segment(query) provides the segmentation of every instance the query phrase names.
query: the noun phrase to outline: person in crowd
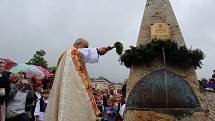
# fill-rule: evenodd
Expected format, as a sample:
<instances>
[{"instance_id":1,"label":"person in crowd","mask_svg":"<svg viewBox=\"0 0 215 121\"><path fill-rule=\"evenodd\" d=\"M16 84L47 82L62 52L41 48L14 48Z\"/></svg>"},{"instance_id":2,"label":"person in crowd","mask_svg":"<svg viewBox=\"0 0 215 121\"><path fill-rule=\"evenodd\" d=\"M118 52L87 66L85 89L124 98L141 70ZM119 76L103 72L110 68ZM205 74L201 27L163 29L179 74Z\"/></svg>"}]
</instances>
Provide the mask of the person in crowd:
<instances>
[{"instance_id":1,"label":"person in crowd","mask_svg":"<svg viewBox=\"0 0 215 121\"><path fill-rule=\"evenodd\" d=\"M50 78L47 83L47 89L50 89L51 90L53 85L54 79Z\"/></svg>"},{"instance_id":2,"label":"person in crowd","mask_svg":"<svg viewBox=\"0 0 215 121\"><path fill-rule=\"evenodd\" d=\"M5 98L9 95L10 89L10 72L5 71L5 68L6 62L2 60L0 60L0 121L4 121L5 119Z\"/></svg>"},{"instance_id":3,"label":"person in crowd","mask_svg":"<svg viewBox=\"0 0 215 121\"><path fill-rule=\"evenodd\" d=\"M104 121L115 121L116 120L116 116L117 110L115 106L114 105L114 100L111 98L110 97L107 101L107 107L104 107Z\"/></svg>"},{"instance_id":4,"label":"person in crowd","mask_svg":"<svg viewBox=\"0 0 215 121\"><path fill-rule=\"evenodd\" d=\"M26 73L24 72L18 72L19 76L19 80L27 80L26 75Z\"/></svg>"},{"instance_id":5,"label":"person in crowd","mask_svg":"<svg viewBox=\"0 0 215 121\"><path fill-rule=\"evenodd\" d=\"M97 106L100 112L101 112L98 117L100 117L98 119L99 121L103 121L104 119L104 110L103 101L101 97L96 97L96 100Z\"/></svg>"},{"instance_id":6,"label":"person in crowd","mask_svg":"<svg viewBox=\"0 0 215 121\"><path fill-rule=\"evenodd\" d=\"M36 80L35 85L34 83L34 88L35 96L36 100L39 100L41 97L41 93L43 89L43 85L42 80Z\"/></svg>"},{"instance_id":7,"label":"person in crowd","mask_svg":"<svg viewBox=\"0 0 215 121\"><path fill-rule=\"evenodd\" d=\"M103 106L106 107L107 107L107 103L108 97L109 99L108 93L106 90L103 94Z\"/></svg>"},{"instance_id":8,"label":"person in crowd","mask_svg":"<svg viewBox=\"0 0 215 121\"><path fill-rule=\"evenodd\" d=\"M33 104L33 99L34 95L32 91L30 90L29 89L28 80L24 80L20 78L20 80L16 83L18 84L13 84L13 87L11 87L11 91L10 92L7 100L6 101L6 121L29 121L31 117L30 113L29 113L31 109L30 109L32 102Z\"/></svg>"},{"instance_id":9,"label":"person in crowd","mask_svg":"<svg viewBox=\"0 0 215 121\"><path fill-rule=\"evenodd\" d=\"M96 90L96 99L102 100L102 104L103 102L103 96L101 92L101 90Z\"/></svg>"},{"instance_id":10,"label":"person in crowd","mask_svg":"<svg viewBox=\"0 0 215 121\"><path fill-rule=\"evenodd\" d=\"M213 70L213 73L212 78L214 78L215 80L215 70Z\"/></svg>"},{"instance_id":11,"label":"person in crowd","mask_svg":"<svg viewBox=\"0 0 215 121\"><path fill-rule=\"evenodd\" d=\"M24 72L19 72L18 75L18 80L21 81L23 80L25 83L26 81L25 88L28 88L28 90L32 90L31 84L28 82L30 82L29 79L26 78L26 73Z\"/></svg>"},{"instance_id":12,"label":"person in crowd","mask_svg":"<svg viewBox=\"0 0 215 121\"><path fill-rule=\"evenodd\" d=\"M32 81L34 89L33 92L34 90L34 97L33 106L31 111L31 115L32 115L31 121L35 121L35 119L34 112L36 107L37 101L41 99L42 96L41 93L43 90L43 85L42 80L35 80L34 83Z\"/></svg>"},{"instance_id":13,"label":"person in crowd","mask_svg":"<svg viewBox=\"0 0 215 121\"><path fill-rule=\"evenodd\" d=\"M12 84L16 84L17 83L19 79L18 74L11 73L10 78L10 83Z\"/></svg>"},{"instance_id":14,"label":"person in crowd","mask_svg":"<svg viewBox=\"0 0 215 121\"><path fill-rule=\"evenodd\" d=\"M44 89L50 89L50 91L53 85L54 79L55 78L51 76L49 77L44 79L43 88Z\"/></svg>"},{"instance_id":15,"label":"person in crowd","mask_svg":"<svg viewBox=\"0 0 215 121\"><path fill-rule=\"evenodd\" d=\"M112 88L109 90L109 94L108 94L110 98L114 98L115 97L114 90ZM111 85L111 87L112 87L112 86Z\"/></svg>"},{"instance_id":16,"label":"person in crowd","mask_svg":"<svg viewBox=\"0 0 215 121\"><path fill-rule=\"evenodd\" d=\"M121 91L122 93L123 98L127 97L126 96L126 90L127 84L124 84Z\"/></svg>"},{"instance_id":17,"label":"person in crowd","mask_svg":"<svg viewBox=\"0 0 215 121\"><path fill-rule=\"evenodd\" d=\"M48 76L47 78L46 76L43 80L43 87L41 88L45 89L49 88L47 86L47 84L49 80Z\"/></svg>"},{"instance_id":18,"label":"person in crowd","mask_svg":"<svg viewBox=\"0 0 215 121\"><path fill-rule=\"evenodd\" d=\"M206 78L202 78L201 80L198 80L199 86L200 89L204 91L207 85L208 81Z\"/></svg>"},{"instance_id":19,"label":"person in crowd","mask_svg":"<svg viewBox=\"0 0 215 121\"><path fill-rule=\"evenodd\" d=\"M34 76L29 79L29 80L32 85L33 91L35 88L35 84L37 80L35 76Z\"/></svg>"},{"instance_id":20,"label":"person in crowd","mask_svg":"<svg viewBox=\"0 0 215 121\"><path fill-rule=\"evenodd\" d=\"M125 111L126 104L123 104L120 109L119 113L122 119L124 119Z\"/></svg>"},{"instance_id":21,"label":"person in crowd","mask_svg":"<svg viewBox=\"0 0 215 121\"><path fill-rule=\"evenodd\" d=\"M214 78L210 78L212 79L209 79L209 81L206 85L206 88L204 88L208 91L214 91L215 89L215 79Z\"/></svg>"},{"instance_id":22,"label":"person in crowd","mask_svg":"<svg viewBox=\"0 0 215 121\"><path fill-rule=\"evenodd\" d=\"M115 106L117 109L116 117L116 121L122 121L123 120L119 113L119 112L121 108L124 103L123 99L119 94L116 98Z\"/></svg>"},{"instance_id":23,"label":"person in crowd","mask_svg":"<svg viewBox=\"0 0 215 121\"><path fill-rule=\"evenodd\" d=\"M44 115L48 102L48 98L50 93L49 89L45 89L42 93L42 98L37 101L35 111L34 110L35 121L43 121L44 117Z\"/></svg>"}]
</instances>

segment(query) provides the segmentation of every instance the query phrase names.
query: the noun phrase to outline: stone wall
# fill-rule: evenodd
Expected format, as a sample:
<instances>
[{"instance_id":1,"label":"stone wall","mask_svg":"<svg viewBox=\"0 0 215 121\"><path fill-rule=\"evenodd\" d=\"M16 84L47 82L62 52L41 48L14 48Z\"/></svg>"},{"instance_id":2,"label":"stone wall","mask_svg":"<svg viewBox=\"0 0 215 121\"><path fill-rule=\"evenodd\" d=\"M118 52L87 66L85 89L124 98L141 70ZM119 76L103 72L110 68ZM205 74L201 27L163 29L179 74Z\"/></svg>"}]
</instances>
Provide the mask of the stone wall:
<instances>
[{"instance_id":1,"label":"stone wall","mask_svg":"<svg viewBox=\"0 0 215 121\"><path fill-rule=\"evenodd\" d=\"M130 116L125 117L125 121L208 121L207 113L195 113L191 116L188 116L181 119L177 119L172 116L164 114L154 112L150 112L136 111L127 111L126 113ZM213 121L215 120L211 120L209 121Z\"/></svg>"},{"instance_id":2,"label":"stone wall","mask_svg":"<svg viewBox=\"0 0 215 121\"><path fill-rule=\"evenodd\" d=\"M215 121L215 93L213 92L207 92L197 91L197 94L199 99L201 103L203 108L205 108L209 109L209 117L208 121Z\"/></svg>"}]
</instances>

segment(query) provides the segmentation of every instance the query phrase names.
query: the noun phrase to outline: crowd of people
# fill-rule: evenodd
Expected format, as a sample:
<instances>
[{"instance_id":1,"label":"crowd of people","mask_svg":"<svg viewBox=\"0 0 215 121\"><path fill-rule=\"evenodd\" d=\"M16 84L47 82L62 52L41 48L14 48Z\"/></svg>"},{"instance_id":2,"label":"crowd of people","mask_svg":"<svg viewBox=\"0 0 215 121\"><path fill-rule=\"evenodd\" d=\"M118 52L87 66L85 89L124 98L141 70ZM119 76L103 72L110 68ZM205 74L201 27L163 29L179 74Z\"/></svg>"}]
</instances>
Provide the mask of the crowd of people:
<instances>
[{"instance_id":1,"label":"crowd of people","mask_svg":"<svg viewBox=\"0 0 215 121\"><path fill-rule=\"evenodd\" d=\"M54 74L48 78L46 77L43 79L38 80L34 77L30 78L31 79L26 78L26 73L24 72L20 72L16 74L5 71L5 63L4 61L0 61L0 83L1 81L0 88L0 121L42 121L43 119L43 115L45 111L48 102L48 98L53 82L54 78Z\"/></svg>"},{"instance_id":2,"label":"crowd of people","mask_svg":"<svg viewBox=\"0 0 215 121\"><path fill-rule=\"evenodd\" d=\"M102 121L123 121L124 114L125 110L125 98L122 94L121 91L116 94L113 93L115 92L111 89L106 89L108 90L97 90L95 96L95 100L96 98L97 105L101 113L99 116L99 120Z\"/></svg>"},{"instance_id":3,"label":"crowd of people","mask_svg":"<svg viewBox=\"0 0 215 121\"><path fill-rule=\"evenodd\" d=\"M38 80L34 77L30 78L26 78L25 72L20 72L16 74L6 71L4 67L6 62L0 61L0 83L1 81L0 88L0 121L43 121L44 114L48 103L48 99L50 91L52 87L54 79L54 75ZM96 90L94 94L96 101L98 107L101 112L98 119L100 121L122 121L124 116L125 108L125 91L121 90L115 95L113 89L108 89L106 90Z\"/></svg>"},{"instance_id":4,"label":"crowd of people","mask_svg":"<svg viewBox=\"0 0 215 121\"><path fill-rule=\"evenodd\" d=\"M210 91L214 92L215 90L215 70L213 70L213 74L211 78L207 80L206 78L205 80L205 78L200 81L199 80L200 86L200 88L206 91Z\"/></svg>"}]
</instances>

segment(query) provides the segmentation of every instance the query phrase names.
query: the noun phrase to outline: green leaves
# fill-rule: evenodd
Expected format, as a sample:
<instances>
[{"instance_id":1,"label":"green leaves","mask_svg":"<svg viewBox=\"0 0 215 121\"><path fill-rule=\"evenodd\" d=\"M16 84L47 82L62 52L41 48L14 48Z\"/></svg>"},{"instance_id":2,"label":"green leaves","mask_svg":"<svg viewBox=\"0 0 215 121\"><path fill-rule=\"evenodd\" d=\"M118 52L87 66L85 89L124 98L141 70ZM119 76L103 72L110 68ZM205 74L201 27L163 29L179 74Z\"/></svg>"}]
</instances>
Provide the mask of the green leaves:
<instances>
[{"instance_id":1,"label":"green leaves","mask_svg":"<svg viewBox=\"0 0 215 121\"><path fill-rule=\"evenodd\" d=\"M40 50L36 51L36 54L34 54L33 58L29 60L30 61L25 64L34 65L40 66L46 69L47 69L48 65L46 59L45 61L44 57L46 53L44 50Z\"/></svg>"},{"instance_id":2,"label":"green leaves","mask_svg":"<svg viewBox=\"0 0 215 121\"><path fill-rule=\"evenodd\" d=\"M131 46L130 49L126 50L124 54L120 56L121 64L123 64L129 68L133 65L137 65L141 64L150 65L151 63L155 58L162 57L162 49L163 47L165 51L166 61L170 64L178 67L182 67L193 66L195 69L200 68L201 68L202 62L202 61L205 57L204 53L199 49L191 50L192 49L187 49L185 46L179 47L177 43L173 42L170 40L163 41L161 40L153 40L152 42L145 45L141 45L137 47L135 47Z\"/></svg>"},{"instance_id":3,"label":"green leaves","mask_svg":"<svg viewBox=\"0 0 215 121\"><path fill-rule=\"evenodd\" d=\"M116 42L114 45L114 47L116 48L116 52L119 56L120 55L123 53L123 48L124 50L123 45L123 44L119 42Z\"/></svg>"}]
</instances>

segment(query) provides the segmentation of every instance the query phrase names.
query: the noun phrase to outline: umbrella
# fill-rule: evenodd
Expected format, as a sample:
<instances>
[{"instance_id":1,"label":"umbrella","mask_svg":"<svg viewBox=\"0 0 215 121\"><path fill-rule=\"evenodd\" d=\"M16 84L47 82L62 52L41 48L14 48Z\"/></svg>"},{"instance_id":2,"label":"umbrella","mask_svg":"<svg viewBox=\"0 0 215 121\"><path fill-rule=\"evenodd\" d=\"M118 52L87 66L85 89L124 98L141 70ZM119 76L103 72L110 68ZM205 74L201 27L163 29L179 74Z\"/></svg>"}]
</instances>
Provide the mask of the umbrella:
<instances>
[{"instance_id":1,"label":"umbrella","mask_svg":"<svg viewBox=\"0 0 215 121\"><path fill-rule=\"evenodd\" d=\"M51 73L50 75L49 71L40 66L36 66L35 64L35 67L44 73L46 77L50 77Z\"/></svg>"},{"instance_id":2,"label":"umbrella","mask_svg":"<svg viewBox=\"0 0 215 121\"><path fill-rule=\"evenodd\" d=\"M35 77L37 79L43 79L45 76L42 71L37 68L36 67L32 65L23 64L19 64L9 70L11 72L17 74L19 72L25 72L26 73L26 77L29 78Z\"/></svg>"},{"instance_id":3,"label":"umbrella","mask_svg":"<svg viewBox=\"0 0 215 121\"><path fill-rule=\"evenodd\" d=\"M8 70L17 65L17 63L9 59L4 58L0 58L0 60L4 60L2 61L6 62L5 69Z\"/></svg>"}]
</instances>

